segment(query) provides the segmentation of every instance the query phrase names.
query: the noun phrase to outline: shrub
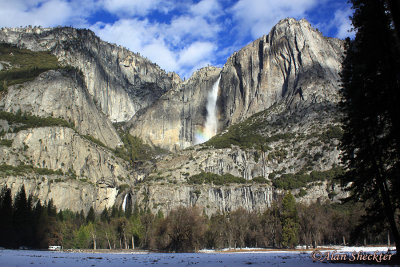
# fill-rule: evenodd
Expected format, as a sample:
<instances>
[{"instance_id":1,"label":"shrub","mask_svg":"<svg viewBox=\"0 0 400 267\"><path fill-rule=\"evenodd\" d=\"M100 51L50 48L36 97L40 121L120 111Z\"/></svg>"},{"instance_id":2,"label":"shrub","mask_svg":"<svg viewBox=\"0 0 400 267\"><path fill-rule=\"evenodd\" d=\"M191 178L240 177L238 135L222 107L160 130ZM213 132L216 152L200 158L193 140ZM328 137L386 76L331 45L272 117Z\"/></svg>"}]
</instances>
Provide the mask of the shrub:
<instances>
[{"instance_id":1,"label":"shrub","mask_svg":"<svg viewBox=\"0 0 400 267\"><path fill-rule=\"evenodd\" d=\"M268 180L263 177L259 176L260 177L254 177L252 180L253 182L258 183L264 184L268 183Z\"/></svg>"},{"instance_id":2,"label":"shrub","mask_svg":"<svg viewBox=\"0 0 400 267\"><path fill-rule=\"evenodd\" d=\"M12 146L13 140L2 139L1 141L0 139L0 145L10 147Z\"/></svg>"},{"instance_id":3,"label":"shrub","mask_svg":"<svg viewBox=\"0 0 400 267\"><path fill-rule=\"evenodd\" d=\"M96 144L105 148L109 148L106 145L99 140L94 137L90 135L80 135L84 138Z\"/></svg>"},{"instance_id":4,"label":"shrub","mask_svg":"<svg viewBox=\"0 0 400 267\"><path fill-rule=\"evenodd\" d=\"M59 64L56 56L47 51L42 51L36 52L26 49L22 49L12 45L4 43L0 43L0 61L10 62L11 66L20 66L17 68L12 68L4 70L0 72L0 91L7 90L7 87L11 85L20 84L32 80L36 77L41 73L53 69L58 69L63 68Z\"/></svg>"},{"instance_id":5,"label":"shrub","mask_svg":"<svg viewBox=\"0 0 400 267\"><path fill-rule=\"evenodd\" d=\"M0 111L0 119L6 120L10 124L24 124L12 129L16 132L30 128L38 127L55 126L74 128L74 126L65 120L60 118L47 117L47 118L40 117L28 114L29 113L23 113L19 110L16 114L4 111Z\"/></svg>"},{"instance_id":6,"label":"shrub","mask_svg":"<svg viewBox=\"0 0 400 267\"><path fill-rule=\"evenodd\" d=\"M202 172L200 173L192 176L188 178L187 182L189 183L187 184L205 184L203 183L209 184L220 185L224 185L232 183L237 183L242 184L247 182L244 178L234 176L230 174L226 174L220 175L212 173L208 173Z\"/></svg>"},{"instance_id":7,"label":"shrub","mask_svg":"<svg viewBox=\"0 0 400 267\"><path fill-rule=\"evenodd\" d=\"M334 125L330 125L328 128L328 130L321 134L319 138L322 142L327 143L328 143L333 139L341 139L343 135L343 129L339 126Z\"/></svg>"},{"instance_id":8,"label":"shrub","mask_svg":"<svg viewBox=\"0 0 400 267\"><path fill-rule=\"evenodd\" d=\"M127 184L122 184L118 186L118 192L124 191L125 190L129 188L130 186Z\"/></svg>"},{"instance_id":9,"label":"shrub","mask_svg":"<svg viewBox=\"0 0 400 267\"><path fill-rule=\"evenodd\" d=\"M296 196L297 197L302 197L306 195L307 195L307 191L305 189L301 188L299 192Z\"/></svg>"},{"instance_id":10,"label":"shrub","mask_svg":"<svg viewBox=\"0 0 400 267\"><path fill-rule=\"evenodd\" d=\"M282 174L280 177L273 180L273 185L277 188L288 190L295 189L303 187L306 187L308 183L327 180L330 181L335 181L335 178L339 176L343 173L343 169L340 167L333 167L332 169L325 171L313 171L309 174L306 174L302 171L295 174L290 173L288 174Z\"/></svg>"},{"instance_id":11,"label":"shrub","mask_svg":"<svg viewBox=\"0 0 400 267\"><path fill-rule=\"evenodd\" d=\"M138 137L130 135L129 133L120 131L119 133L122 141L123 142L123 146L117 148L113 151L115 154L117 156L128 161L133 162L139 160L149 160L155 156L161 154L166 153L166 151L158 147L152 147L144 143L142 139Z\"/></svg>"},{"instance_id":12,"label":"shrub","mask_svg":"<svg viewBox=\"0 0 400 267\"><path fill-rule=\"evenodd\" d=\"M0 165L0 173L2 173L6 175L6 176L15 175L22 175L28 173L36 173L42 175L63 175L62 171L60 170L55 170L44 168L37 168L30 165L21 164L23 165L14 166L5 164L1 164L3 165Z\"/></svg>"}]
</instances>

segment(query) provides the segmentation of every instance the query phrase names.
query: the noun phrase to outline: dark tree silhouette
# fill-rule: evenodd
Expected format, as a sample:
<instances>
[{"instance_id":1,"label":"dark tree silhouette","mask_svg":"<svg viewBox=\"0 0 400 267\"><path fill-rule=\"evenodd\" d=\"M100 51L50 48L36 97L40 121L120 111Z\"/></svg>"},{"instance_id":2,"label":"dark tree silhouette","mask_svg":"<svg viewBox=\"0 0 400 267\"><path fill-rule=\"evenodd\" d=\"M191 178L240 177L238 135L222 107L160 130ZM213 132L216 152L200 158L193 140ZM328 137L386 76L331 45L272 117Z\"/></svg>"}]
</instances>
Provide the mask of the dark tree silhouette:
<instances>
[{"instance_id":1,"label":"dark tree silhouette","mask_svg":"<svg viewBox=\"0 0 400 267\"><path fill-rule=\"evenodd\" d=\"M25 188L23 185L20 190L17 194L15 198L14 204L13 221L13 225L15 232L15 238L16 246L27 246L31 245L32 236L31 219L30 221L31 215L31 208L28 201L26 195Z\"/></svg>"},{"instance_id":2,"label":"dark tree silhouette","mask_svg":"<svg viewBox=\"0 0 400 267\"><path fill-rule=\"evenodd\" d=\"M86 219L86 223L92 222L92 224L95 220L95 212L93 207L90 207L90 208L87 215Z\"/></svg>"},{"instance_id":3,"label":"dark tree silhouette","mask_svg":"<svg viewBox=\"0 0 400 267\"><path fill-rule=\"evenodd\" d=\"M8 187L4 187L1 192L0 199L0 246L3 246L8 247L12 246L13 234L12 216L13 212L12 201L11 191Z\"/></svg>"},{"instance_id":4,"label":"dark tree silhouette","mask_svg":"<svg viewBox=\"0 0 400 267\"><path fill-rule=\"evenodd\" d=\"M373 204L366 214L378 221L385 221L389 224L398 252L400 248L400 238L395 216L399 209L400 199L399 189L400 179L400 122L399 118L400 110L400 55L387 2L382 0L371 1L351 0L354 11L352 23L357 35L353 41L347 40L347 54L343 63L342 78L342 106L345 116L343 120L344 130L341 147L344 153L342 160L348 170L342 178L343 185L350 183L351 199L364 202L372 200ZM379 209L384 211L385 216L375 216Z\"/></svg>"}]
</instances>

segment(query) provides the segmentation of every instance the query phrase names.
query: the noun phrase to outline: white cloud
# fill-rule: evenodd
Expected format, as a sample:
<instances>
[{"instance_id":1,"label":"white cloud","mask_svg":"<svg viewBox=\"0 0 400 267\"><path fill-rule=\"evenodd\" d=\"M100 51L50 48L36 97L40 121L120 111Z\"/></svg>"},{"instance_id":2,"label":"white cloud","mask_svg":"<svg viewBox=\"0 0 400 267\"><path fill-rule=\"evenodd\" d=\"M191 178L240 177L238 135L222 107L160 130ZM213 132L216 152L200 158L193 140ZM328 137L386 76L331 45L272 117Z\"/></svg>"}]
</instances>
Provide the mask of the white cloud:
<instances>
[{"instance_id":1,"label":"white cloud","mask_svg":"<svg viewBox=\"0 0 400 267\"><path fill-rule=\"evenodd\" d=\"M192 17L184 15L183 16L177 17L172 20L170 24L163 25L168 40L175 44L179 43L184 39L190 38L195 39L211 39L217 37L218 33L221 29L220 25L216 23L210 23L205 19L199 16Z\"/></svg>"},{"instance_id":2,"label":"white cloud","mask_svg":"<svg viewBox=\"0 0 400 267\"><path fill-rule=\"evenodd\" d=\"M154 42L150 44L146 45L141 49L142 53L152 61L157 63L160 67L168 71L176 71L180 72L181 68L177 62L177 57L175 51L174 51L168 47L165 43L160 40L160 42Z\"/></svg>"},{"instance_id":3,"label":"white cloud","mask_svg":"<svg viewBox=\"0 0 400 267\"><path fill-rule=\"evenodd\" d=\"M182 76L189 77L193 70L216 61L213 54L216 50L218 37L222 27L216 20L223 14L222 8L217 0L203 0L195 4L191 1L183 0L174 1L170 0L12 0L0 0L0 26L7 27L34 25L48 26L71 25L90 28L103 40L125 46L133 52L138 52L168 71L176 71ZM119 18L115 21L110 23L99 21L93 24L88 23L90 16L99 10L107 11ZM175 10L169 21L160 22L154 17L146 17L154 11L166 13Z\"/></svg>"},{"instance_id":4,"label":"white cloud","mask_svg":"<svg viewBox=\"0 0 400 267\"><path fill-rule=\"evenodd\" d=\"M319 2L316 0L295 0L297 1L289 0L241 0L234 5L231 11L235 20L238 24L239 30L243 36L245 35L250 31L252 38L258 38L266 33L281 19L288 17L300 18L304 16L306 11L314 7Z\"/></svg>"},{"instance_id":5,"label":"white cloud","mask_svg":"<svg viewBox=\"0 0 400 267\"><path fill-rule=\"evenodd\" d=\"M154 62L167 71L173 71L177 72L184 77L189 77L193 69L209 64L216 47L214 43L206 41L190 41L184 42L179 46L175 46L167 41L170 30L167 24L161 25L157 23L152 23L147 20L129 19L122 19L112 24L99 23L90 28L95 32L104 40L122 45L126 47L132 51L137 52Z\"/></svg>"},{"instance_id":6,"label":"white cloud","mask_svg":"<svg viewBox=\"0 0 400 267\"><path fill-rule=\"evenodd\" d=\"M131 16L135 15L146 16L149 12L162 6L164 7L163 1L157 0L103 0L102 3L105 9L111 13L115 14L119 17L127 15Z\"/></svg>"},{"instance_id":7,"label":"white cloud","mask_svg":"<svg viewBox=\"0 0 400 267\"><path fill-rule=\"evenodd\" d=\"M335 10L333 18L328 21L321 21L317 24L315 26L320 29L324 32L330 33L330 36L333 36L337 38L343 39L347 37L354 38L355 34L355 31L350 31L353 27L351 22L350 17L353 13L353 12L350 6L346 6Z\"/></svg>"},{"instance_id":8,"label":"white cloud","mask_svg":"<svg viewBox=\"0 0 400 267\"><path fill-rule=\"evenodd\" d=\"M213 19L219 16L223 13L221 5L219 4L217 0L203 0L192 6L190 8L190 12L194 15L208 18Z\"/></svg>"},{"instance_id":9,"label":"white cloud","mask_svg":"<svg viewBox=\"0 0 400 267\"><path fill-rule=\"evenodd\" d=\"M352 28L352 26L350 18L349 18L352 14L352 10L349 8L345 9L340 9L335 12L335 15L331 25L331 27L335 27L337 28L337 32L336 37L343 39L347 37L354 37L354 32L349 32Z\"/></svg>"},{"instance_id":10,"label":"white cloud","mask_svg":"<svg viewBox=\"0 0 400 267\"><path fill-rule=\"evenodd\" d=\"M35 1L37 2L30 1L25 3L20 1L3 5L1 2L0 17L0 24L3 26L19 26L32 25L51 26L65 23L68 19L72 16L73 12L68 2L60 0L55 0L51 1Z\"/></svg>"},{"instance_id":11,"label":"white cloud","mask_svg":"<svg viewBox=\"0 0 400 267\"><path fill-rule=\"evenodd\" d=\"M62 0L0 0L0 26L40 25L45 26L70 25L77 27L86 27L91 29L104 40L124 46L134 52L138 52L168 71L176 71L182 76L188 77L192 71L209 64L222 64L225 58L248 42L265 34L281 19L287 17L303 18L308 11L329 0L296 0L240 0L231 2L227 8L227 2L216 0L201 0L196 3L192 0ZM336 29L338 37L342 38L348 35L347 30L351 28L348 17L351 13L350 9L341 7L335 14L334 19L318 26L322 29ZM97 11L109 12L116 21L110 22L101 21L102 17L95 18L98 22L93 22L92 16ZM157 16L160 12L169 15L161 19Z\"/></svg>"},{"instance_id":12,"label":"white cloud","mask_svg":"<svg viewBox=\"0 0 400 267\"><path fill-rule=\"evenodd\" d=\"M176 55L173 52L167 45L164 40L161 28L163 28L158 24L151 24L148 20L128 19L122 19L112 24L97 24L93 27L91 29L99 35L103 40L119 44L129 49L134 52L138 52L159 65L164 69L168 71L174 71L178 67Z\"/></svg>"},{"instance_id":13,"label":"white cloud","mask_svg":"<svg viewBox=\"0 0 400 267\"><path fill-rule=\"evenodd\" d=\"M94 1L95 0L86 0L82 1L76 0L69 1L65 0L33 0L23 1L19 0L9 1L4 1L0 0L0 26L11 27L32 25L49 26L68 25L80 23L84 23L86 17L88 16L98 7Z\"/></svg>"},{"instance_id":14,"label":"white cloud","mask_svg":"<svg viewBox=\"0 0 400 267\"><path fill-rule=\"evenodd\" d=\"M179 65L184 66L192 66L196 65L200 63L206 59L211 59L212 55L212 54L216 49L216 45L210 42L196 42L194 43L193 43L188 47L180 51L179 56L179 62L178 60Z\"/></svg>"}]
</instances>

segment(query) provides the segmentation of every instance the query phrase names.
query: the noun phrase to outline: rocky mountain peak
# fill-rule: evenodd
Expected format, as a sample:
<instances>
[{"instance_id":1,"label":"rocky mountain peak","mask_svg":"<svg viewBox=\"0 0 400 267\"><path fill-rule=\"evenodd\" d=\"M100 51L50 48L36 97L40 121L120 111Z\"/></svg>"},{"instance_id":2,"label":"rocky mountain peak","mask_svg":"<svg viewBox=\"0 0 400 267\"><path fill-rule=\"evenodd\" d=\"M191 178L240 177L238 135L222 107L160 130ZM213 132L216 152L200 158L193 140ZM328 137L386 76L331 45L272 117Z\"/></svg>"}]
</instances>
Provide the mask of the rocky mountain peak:
<instances>
[{"instance_id":1,"label":"rocky mountain peak","mask_svg":"<svg viewBox=\"0 0 400 267\"><path fill-rule=\"evenodd\" d=\"M146 107L152 103L164 93L182 81L176 74L167 73L154 63L145 58L122 47L102 41L92 31L84 29L76 29L69 27L46 28L32 27L24 28L1 28L0 33L0 42L10 43L34 51L51 51L63 65L69 65L77 68L82 71L87 86L90 94L102 112L107 115L110 120L114 122L127 121L139 110Z\"/></svg>"},{"instance_id":2,"label":"rocky mountain peak","mask_svg":"<svg viewBox=\"0 0 400 267\"><path fill-rule=\"evenodd\" d=\"M281 101L285 101L290 105L298 103L300 99L308 103L325 100L337 102L338 75L344 50L343 42L337 39L324 37L320 32L311 27L310 23L304 19L298 21L290 17L281 21L266 35L256 40L232 55L227 61L222 71L221 86L221 95L225 97L218 100L221 113L221 124L222 128L235 122L240 121ZM303 97L299 97L300 90Z\"/></svg>"}]
</instances>

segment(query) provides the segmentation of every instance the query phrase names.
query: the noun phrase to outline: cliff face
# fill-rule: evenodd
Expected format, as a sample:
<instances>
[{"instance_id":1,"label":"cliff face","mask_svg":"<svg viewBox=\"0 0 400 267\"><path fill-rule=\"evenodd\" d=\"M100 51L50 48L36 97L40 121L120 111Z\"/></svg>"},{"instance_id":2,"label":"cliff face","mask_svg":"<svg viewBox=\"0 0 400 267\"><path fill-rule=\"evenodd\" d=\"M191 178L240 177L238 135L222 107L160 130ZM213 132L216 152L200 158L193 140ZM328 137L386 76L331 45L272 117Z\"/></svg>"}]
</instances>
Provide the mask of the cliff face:
<instances>
[{"instance_id":1,"label":"cliff face","mask_svg":"<svg viewBox=\"0 0 400 267\"><path fill-rule=\"evenodd\" d=\"M272 203L278 199L279 195L283 195L283 190L279 190L268 185L259 185L255 184L249 185L228 185L224 186L206 185L194 185L165 183L159 182L150 184L138 185L131 190L128 190L121 193L116 201L121 205L124 201L126 206L134 206L135 204L144 209L148 209L155 213L162 211L165 215L172 209L182 206L190 207L195 205L202 208L208 216L217 213L223 213L233 211L242 208L251 211L262 212L271 207ZM332 199L329 195L328 184L325 182L320 185L311 187L308 194L302 197L298 197L297 201L308 204L315 202L317 199L322 202ZM335 193L335 201L348 196L338 186L330 191ZM300 190L294 190L292 194L297 194Z\"/></svg>"},{"instance_id":2,"label":"cliff face","mask_svg":"<svg viewBox=\"0 0 400 267\"><path fill-rule=\"evenodd\" d=\"M52 198L58 208L78 211L82 209L87 210L92 206L100 212L105 206L109 207L113 205L118 192L118 186L122 183L132 183L132 174L127 164L122 160L113 156L110 151L93 143L82 137L72 129L63 127L40 127L20 131L16 133L9 133L4 136L13 143L9 146L0 146L0 162L2 166L13 166L17 169L22 169L21 166L30 166L47 170L48 174L43 172L33 171L26 169L19 172L1 172L0 184L5 185L13 189L14 193L18 191L21 185L25 183L27 192L35 195L44 202Z\"/></svg>"},{"instance_id":3,"label":"cliff face","mask_svg":"<svg viewBox=\"0 0 400 267\"><path fill-rule=\"evenodd\" d=\"M90 31L67 28L42 29L34 28L0 29L0 42L7 42L36 51L51 51L63 65L75 66L78 70L48 70L31 81L10 86L0 94L0 110L16 114L18 110L43 118L48 117L62 118L75 126L30 127L18 131L19 124L0 119L0 185L8 185L15 193L22 184L42 201L53 199L56 206L61 209L88 210L91 205L99 212L105 207L120 205L125 201L155 211L161 210L165 212L180 205L197 205L203 207L207 214L234 210L241 207L262 212L283 191L273 186L275 179L287 174L309 174L313 171L328 171L338 165L340 152L337 147L341 132L337 107L340 63L343 53L342 41L324 37L305 20L285 19L278 23L269 34L253 42L231 56L222 68L209 67L201 69L183 83L175 73L166 73L146 59L123 48L102 41ZM126 122L123 128L148 143L174 152L167 155L159 155L146 162L137 161L131 164L117 156L122 142L112 122ZM343 196L338 187L326 180L292 189L298 200L308 203L318 199L335 201ZM196 135L203 131L207 121L209 93L218 79L219 83L216 106L219 133L207 143L200 145ZM229 174L246 180L243 184L227 183L221 186L212 183L192 184L189 178L203 172L221 175ZM7 69L14 67L5 62L0 66ZM99 145L95 138L106 146Z\"/></svg>"},{"instance_id":4,"label":"cliff face","mask_svg":"<svg viewBox=\"0 0 400 267\"><path fill-rule=\"evenodd\" d=\"M159 98L155 103L136 115L129 124L131 134L140 137L149 143L159 146L163 148L176 151L190 146L195 143L195 132L204 126L207 114L206 108L207 100L207 95L218 78L220 72L220 68L208 67L195 72L192 77L175 88L169 91Z\"/></svg>"},{"instance_id":5,"label":"cliff face","mask_svg":"<svg viewBox=\"0 0 400 267\"><path fill-rule=\"evenodd\" d=\"M62 118L74 124L78 132L83 135L89 135L99 140L106 145L114 149L121 141L117 133L112 124L103 113L99 112L88 92L85 84L79 74L74 71L49 71L42 74L33 81L22 84L8 87L8 92L4 98L0 99L0 108L5 111L15 113L19 110L24 113L26 112L41 117L51 117Z\"/></svg>"},{"instance_id":6,"label":"cliff face","mask_svg":"<svg viewBox=\"0 0 400 267\"><path fill-rule=\"evenodd\" d=\"M271 187L258 185L244 185L222 186L200 185L193 186L187 185L161 184L156 184L137 186L133 191L124 192L124 200L132 205L136 203L141 207L150 209L155 213L160 210L165 214L172 209L182 206L194 206L203 207L207 215L233 211L240 207L250 211L258 211L262 212L268 208L276 198L279 193Z\"/></svg>"},{"instance_id":7,"label":"cliff face","mask_svg":"<svg viewBox=\"0 0 400 267\"><path fill-rule=\"evenodd\" d=\"M138 113L134 119L137 123L132 124L131 133L138 135L152 143L163 146L168 149L184 148L195 144L195 128L204 126L206 115L206 92L212 89L212 81L216 80L220 73L221 77L217 102L218 120L218 132L233 124L241 121L276 104L284 104L286 110L292 110L299 107L308 107L322 102L337 103L338 99L339 78L339 72L344 51L342 40L324 37L305 20L286 19L281 21L273 28L269 34L253 42L234 54L229 58L221 71L216 69L210 72L208 68L194 74L192 78L182 84L178 92L169 92L147 108L144 113ZM160 122L155 124L146 121L155 120ZM164 119L166 114L172 119Z\"/></svg>"},{"instance_id":8,"label":"cliff face","mask_svg":"<svg viewBox=\"0 0 400 267\"><path fill-rule=\"evenodd\" d=\"M137 54L131 52L124 48L101 41L92 31L65 28L7 28L0 30L0 41L17 45L35 51L50 51L58 57L59 61L66 65L71 65L82 71L88 91L101 110L112 122L128 121L136 112L152 103L168 90L181 82L180 77L173 73L166 73L155 64Z\"/></svg>"},{"instance_id":9,"label":"cliff face","mask_svg":"<svg viewBox=\"0 0 400 267\"><path fill-rule=\"evenodd\" d=\"M260 38L232 55L228 60L221 73L220 92L221 97L217 100L220 111L220 129L236 122L240 121L277 103L284 102L288 109L292 108L298 103L303 101L302 105L309 105L326 101L337 103L338 99L339 72L344 51L343 42L337 39L324 37L305 20L297 21L289 18L281 21L271 30L269 34Z\"/></svg>"}]
</instances>

